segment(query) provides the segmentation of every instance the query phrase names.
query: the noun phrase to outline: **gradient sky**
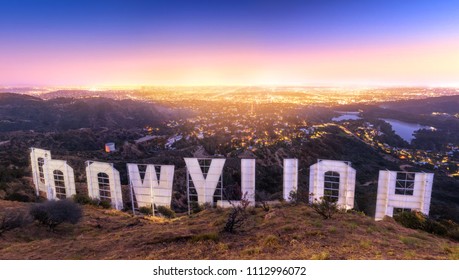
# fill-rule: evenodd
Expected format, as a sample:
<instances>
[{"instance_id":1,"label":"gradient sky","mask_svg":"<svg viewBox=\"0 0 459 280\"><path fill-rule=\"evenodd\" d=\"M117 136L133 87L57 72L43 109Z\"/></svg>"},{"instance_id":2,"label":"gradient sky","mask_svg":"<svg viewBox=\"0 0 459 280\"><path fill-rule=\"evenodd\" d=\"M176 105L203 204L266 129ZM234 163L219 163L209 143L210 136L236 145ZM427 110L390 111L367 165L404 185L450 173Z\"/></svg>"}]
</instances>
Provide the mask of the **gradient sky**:
<instances>
[{"instance_id":1,"label":"gradient sky","mask_svg":"<svg viewBox=\"0 0 459 280\"><path fill-rule=\"evenodd\" d=\"M0 0L0 85L108 86L137 85L279 85L283 84L322 85L412 85L459 86L459 1L410 0L360 1L287 1L184 1L171 0L89 1L26 1L22 0L6 1Z\"/></svg>"}]
</instances>

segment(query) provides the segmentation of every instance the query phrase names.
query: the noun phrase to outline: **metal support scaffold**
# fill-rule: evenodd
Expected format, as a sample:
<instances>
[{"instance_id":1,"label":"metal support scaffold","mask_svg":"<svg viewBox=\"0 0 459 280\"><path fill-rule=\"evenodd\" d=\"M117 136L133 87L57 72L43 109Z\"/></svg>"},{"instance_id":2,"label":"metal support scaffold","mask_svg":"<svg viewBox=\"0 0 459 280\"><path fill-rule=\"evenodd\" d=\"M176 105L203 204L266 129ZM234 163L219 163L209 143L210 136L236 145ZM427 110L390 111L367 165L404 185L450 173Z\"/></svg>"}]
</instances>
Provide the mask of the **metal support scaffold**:
<instances>
[{"instance_id":1,"label":"metal support scaffold","mask_svg":"<svg viewBox=\"0 0 459 280\"><path fill-rule=\"evenodd\" d=\"M131 199L133 214L134 214L142 207L151 208L153 216L157 214L157 207L160 206L170 207L171 203L174 172L174 165L132 164L132 163L127 164L127 165Z\"/></svg>"},{"instance_id":2,"label":"metal support scaffold","mask_svg":"<svg viewBox=\"0 0 459 280\"><path fill-rule=\"evenodd\" d=\"M191 214L193 206L196 203L200 205L207 203L211 204L212 206L216 205L216 201L223 200L223 167L225 163L225 159L217 158L185 158L187 168L186 173L187 194L188 206L188 213Z\"/></svg>"}]
</instances>

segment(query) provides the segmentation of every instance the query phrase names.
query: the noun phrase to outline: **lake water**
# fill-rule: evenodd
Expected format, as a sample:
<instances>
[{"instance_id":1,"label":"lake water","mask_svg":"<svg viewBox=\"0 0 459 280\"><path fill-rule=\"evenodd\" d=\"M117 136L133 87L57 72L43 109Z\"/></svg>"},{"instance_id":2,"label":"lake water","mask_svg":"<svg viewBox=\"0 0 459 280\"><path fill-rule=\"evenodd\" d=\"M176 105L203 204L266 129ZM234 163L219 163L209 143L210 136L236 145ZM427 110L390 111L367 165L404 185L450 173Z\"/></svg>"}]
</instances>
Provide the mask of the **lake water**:
<instances>
[{"instance_id":1,"label":"lake water","mask_svg":"<svg viewBox=\"0 0 459 280\"><path fill-rule=\"evenodd\" d=\"M362 118L359 116L359 112L336 112L342 114L338 117L332 118L332 121L336 121L351 120L357 120Z\"/></svg>"},{"instance_id":2,"label":"lake water","mask_svg":"<svg viewBox=\"0 0 459 280\"><path fill-rule=\"evenodd\" d=\"M414 132L420 129L433 129L432 127L424 126L423 126L419 124L409 123L397 120L391 119L381 119L390 124L391 124L392 128L395 132L398 135L402 138L409 143L415 138L413 135Z\"/></svg>"},{"instance_id":3,"label":"lake water","mask_svg":"<svg viewBox=\"0 0 459 280\"><path fill-rule=\"evenodd\" d=\"M413 123L409 123L393 119L380 119L385 121L391 125L396 134L409 143L415 138L413 135L414 132L420 129L429 129L431 130L436 128L434 128ZM358 112L336 112L342 114L338 117L332 118L333 121L356 120L361 119Z\"/></svg>"}]
</instances>

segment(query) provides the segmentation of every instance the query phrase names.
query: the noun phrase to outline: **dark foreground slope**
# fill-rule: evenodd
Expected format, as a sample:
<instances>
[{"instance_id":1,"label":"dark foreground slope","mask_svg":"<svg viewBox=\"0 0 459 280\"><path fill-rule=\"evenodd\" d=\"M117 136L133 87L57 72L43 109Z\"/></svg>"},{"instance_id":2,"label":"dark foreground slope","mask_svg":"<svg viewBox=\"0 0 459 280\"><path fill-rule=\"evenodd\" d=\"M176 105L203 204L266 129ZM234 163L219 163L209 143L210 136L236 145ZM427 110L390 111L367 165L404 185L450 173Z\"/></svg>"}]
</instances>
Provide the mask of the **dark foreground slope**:
<instances>
[{"instance_id":1,"label":"dark foreground slope","mask_svg":"<svg viewBox=\"0 0 459 280\"><path fill-rule=\"evenodd\" d=\"M84 206L84 219L77 225L60 225L55 232L51 232L35 224L3 233L0 244L0 259L459 259L459 243L438 237L427 233L404 228L390 219L376 223L370 218L357 213L340 213L330 220L324 220L308 206L279 205L266 212L259 208L252 209L244 228L234 234L222 233L228 210L216 209L206 210L191 216L184 216L171 220L136 217L119 211L98 209L90 206ZM0 212L8 208L23 209L28 208L28 204L16 202L0 201Z\"/></svg>"}]
</instances>

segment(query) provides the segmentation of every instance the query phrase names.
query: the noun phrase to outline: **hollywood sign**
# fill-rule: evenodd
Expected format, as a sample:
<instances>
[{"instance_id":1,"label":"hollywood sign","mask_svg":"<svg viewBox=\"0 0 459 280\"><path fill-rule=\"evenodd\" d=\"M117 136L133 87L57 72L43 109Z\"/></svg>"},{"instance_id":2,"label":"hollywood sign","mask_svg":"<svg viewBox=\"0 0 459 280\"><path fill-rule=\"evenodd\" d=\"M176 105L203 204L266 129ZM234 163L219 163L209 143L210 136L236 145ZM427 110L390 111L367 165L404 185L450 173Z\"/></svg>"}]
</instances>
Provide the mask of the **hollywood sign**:
<instances>
[{"instance_id":1,"label":"hollywood sign","mask_svg":"<svg viewBox=\"0 0 459 280\"><path fill-rule=\"evenodd\" d=\"M393 216L394 210L405 209L418 210L428 215L430 206L433 178L433 173L402 172L382 170L379 173L375 220L381 220L385 216ZM350 162L331 160L320 160L310 167L309 190L311 202L324 197L335 201L341 209L352 209L354 205L356 170L352 168ZM163 206L170 207L172 198L172 190L175 166L171 165L144 164L128 163L127 168L131 193L131 201L136 201L138 207L148 207ZM187 171L187 185L188 203L195 201L200 204L208 203L222 207L231 207L239 202L223 200L223 184L222 180L223 170L226 159L222 158L184 158ZM36 148L31 148L30 156L34 182L37 194L44 192L48 199L64 199L76 194L74 171L65 161L52 159L50 151ZM89 197L102 200L109 201L114 208L119 210L123 208L123 202L119 172L109 163L93 161L86 161L86 172L88 192ZM251 204L255 205L255 159L241 159L241 192ZM298 159L283 159L283 198L288 201L291 193L296 191L298 186Z\"/></svg>"}]
</instances>

